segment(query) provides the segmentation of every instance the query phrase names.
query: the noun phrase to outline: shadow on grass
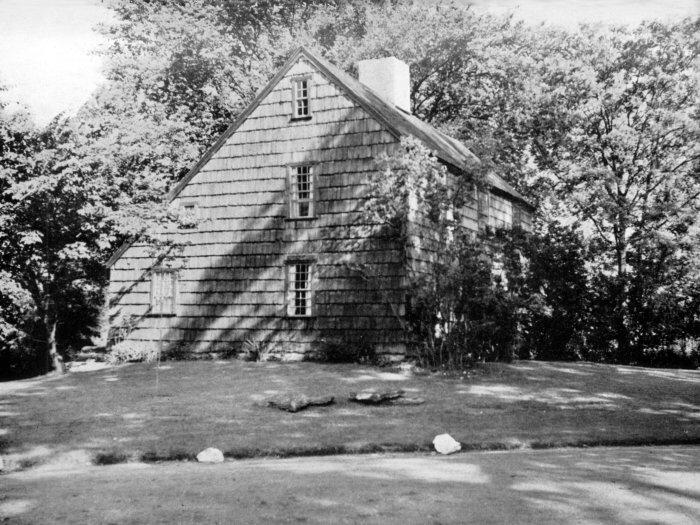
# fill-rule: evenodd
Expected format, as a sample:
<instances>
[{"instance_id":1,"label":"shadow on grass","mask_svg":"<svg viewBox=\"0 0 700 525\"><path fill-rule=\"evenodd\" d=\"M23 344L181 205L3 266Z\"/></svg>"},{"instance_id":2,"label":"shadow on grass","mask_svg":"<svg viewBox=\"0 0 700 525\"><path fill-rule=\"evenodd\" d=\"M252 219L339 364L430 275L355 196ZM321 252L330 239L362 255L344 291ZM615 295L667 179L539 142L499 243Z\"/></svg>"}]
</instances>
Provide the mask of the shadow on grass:
<instances>
[{"instance_id":1,"label":"shadow on grass","mask_svg":"<svg viewBox=\"0 0 700 525\"><path fill-rule=\"evenodd\" d=\"M671 447L659 449L625 449L563 450L478 454L441 457L422 455L305 457L275 461L257 460L211 465L172 463L160 465L128 465L63 472L34 471L7 475L5 500L0 501L0 516L36 522L60 521L65 516L79 515L88 522L109 518L121 522L152 521L186 523L213 522L234 512L240 522L306 521L310 522L443 523L691 523L700 512L700 463L693 449ZM176 495L179 505L161 504Z\"/></svg>"},{"instance_id":2,"label":"shadow on grass","mask_svg":"<svg viewBox=\"0 0 700 525\"><path fill-rule=\"evenodd\" d=\"M0 450L7 462L23 467L36 465L73 450L87 450L94 463L105 464L134 460L157 461L191 459L208 445L221 449L229 458L276 457L374 452L426 451L435 435L446 431L462 443L464 450L497 450L570 446L681 444L700 444L700 423L696 381L671 381L664 377L636 376L639 381L614 381L618 376L617 367L584 364L524 363L491 367L493 373L475 374L464 380L394 373L364 366L342 365L255 363L210 361L206 362L173 362L160 370L156 386L154 364L134 364L103 371L70 374L62 378L29 383L5 396L0 405ZM400 389L426 399L425 405L405 407L391 406L369 407L349 403L347 393L364 388ZM290 391L311 396L336 395L336 405L290 414L256 406L261 398ZM570 380L580 368L585 374L574 387ZM700 378L697 372L686 375L686 379ZM567 369L559 374L559 365Z\"/></svg>"}]
</instances>

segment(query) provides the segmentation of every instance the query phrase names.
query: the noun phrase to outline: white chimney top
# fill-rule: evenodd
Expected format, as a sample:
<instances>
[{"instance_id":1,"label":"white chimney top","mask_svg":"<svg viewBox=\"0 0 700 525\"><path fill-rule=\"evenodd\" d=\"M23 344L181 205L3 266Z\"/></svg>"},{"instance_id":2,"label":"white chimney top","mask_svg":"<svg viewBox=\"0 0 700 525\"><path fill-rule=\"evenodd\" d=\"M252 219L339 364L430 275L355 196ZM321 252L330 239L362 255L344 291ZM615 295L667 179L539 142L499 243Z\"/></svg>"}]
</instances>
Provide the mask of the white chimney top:
<instances>
[{"instance_id":1,"label":"white chimney top","mask_svg":"<svg viewBox=\"0 0 700 525\"><path fill-rule=\"evenodd\" d=\"M410 113L410 79L409 66L404 62L394 57L364 60L358 62L359 81L371 89L385 101L405 111Z\"/></svg>"}]
</instances>

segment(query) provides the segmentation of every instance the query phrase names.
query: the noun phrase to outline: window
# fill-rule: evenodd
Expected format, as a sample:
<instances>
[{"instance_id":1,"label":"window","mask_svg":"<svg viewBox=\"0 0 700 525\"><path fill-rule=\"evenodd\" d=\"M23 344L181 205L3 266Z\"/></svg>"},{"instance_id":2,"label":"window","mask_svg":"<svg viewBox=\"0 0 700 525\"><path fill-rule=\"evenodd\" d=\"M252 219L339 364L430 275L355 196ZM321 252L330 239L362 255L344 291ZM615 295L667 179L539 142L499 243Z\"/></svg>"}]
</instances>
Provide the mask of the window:
<instances>
[{"instance_id":1,"label":"window","mask_svg":"<svg viewBox=\"0 0 700 525\"><path fill-rule=\"evenodd\" d=\"M293 118L299 119L310 118L310 80L306 78L293 79L292 86L293 112Z\"/></svg>"},{"instance_id":2,"label":"window","mask_svg":"<svg viewBox=\"0 0 700 525\"><path fill-rule=\"evenodd\" d=\"M512 227L515 229L522 228L522 211L520 205L513 203L512 208Z\"/></svg>"},{"instance_id":3,"label":"window","mask_svg":"<svg viewBox=\"0 0 700 525\"><path fill-rule=\"evenodd\" d=\"M181 211L179 215L179 226L182 228L193 228L197 225L199 218L199 212L197 204L193 202L185 202L180 205Z\"/></svg>"},{"instance_id":4,"label":"window","mask_svg":"<svg viewBox=\"0 0 700 525\"><path fill-rule=\"evenodd\" d=\"M479 224L481 228L489 227L492 226L491 217L491 196L489 190L478 190L478 214Z\"/></svg>"},{"instance_id":5,"label":"window","mask_svg":"<svg viewBox=\"0 0 700 525\"><path fill-rule=\"evenodd\" d=\"M289 191L290 209L289 217L294 219L313 218L315 213L314 204L314 191L313 168L310 164L291 167L290 172Z\"/></svg>"},{"instance_id":6,"label":"window","mask_svg":"<svg viewBox=\"0 0 700 525\"><path fill-rule=\"evenodd\" d=\"M151 274L151 313L158 315L175 315L177 273L173 270L169 269L154 269Z\"/></svg>"},{"instance_id":7,"label":"window","mask_svg":"<svg viewBox=\"0 0 700 525\"><path fill-rule=\"evenodd\" d=\"M313 266L310 261L295 261L287 264L287 312L289 316L298 317L308 317L312 315L312 303L313 293L311 288L312 270Z\"/></svg>"}]
</instances>

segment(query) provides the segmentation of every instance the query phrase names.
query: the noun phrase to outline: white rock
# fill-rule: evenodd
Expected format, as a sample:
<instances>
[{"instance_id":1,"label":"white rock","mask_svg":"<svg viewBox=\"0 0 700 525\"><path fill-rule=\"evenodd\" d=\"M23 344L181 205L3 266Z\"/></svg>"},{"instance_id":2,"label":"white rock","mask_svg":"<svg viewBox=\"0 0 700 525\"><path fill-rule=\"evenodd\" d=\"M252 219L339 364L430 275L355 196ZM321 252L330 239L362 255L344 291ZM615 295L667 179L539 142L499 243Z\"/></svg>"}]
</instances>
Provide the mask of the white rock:
<instances>
[{"instance_id":1,"label":"white rock","mask_svg":"<svg viewBox=\"0 0 700 525\"><path fill-rule=\"evenodd\" d=\"M198 462L207 463L220 463L224 461L224 457L222 451L216 448L210 447L200 452L196 457Z\"/></svg>"},{"instance_id":2,"label":"white rock","mask_svg":"<svg viewBox=\"0 0 700 525\"><path fill-rule=\"evenodd\" d=\"M449 434L440 434L435 437L433 441L434 446L436 451L441 454L451 454L457 452L461 450L461 444L457 441L452 438Z\"/></svg>"}]
</instances>

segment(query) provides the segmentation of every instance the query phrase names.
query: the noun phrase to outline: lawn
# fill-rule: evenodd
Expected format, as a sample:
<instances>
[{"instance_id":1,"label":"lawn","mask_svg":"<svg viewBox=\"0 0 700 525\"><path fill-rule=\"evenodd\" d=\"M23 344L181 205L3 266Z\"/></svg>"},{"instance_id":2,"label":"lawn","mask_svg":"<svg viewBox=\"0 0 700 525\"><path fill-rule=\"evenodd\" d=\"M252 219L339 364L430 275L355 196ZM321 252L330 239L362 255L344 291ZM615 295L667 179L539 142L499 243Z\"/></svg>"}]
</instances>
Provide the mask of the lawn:
<instances>
[{"instance_id":1,"label":"lawn","mask_svg":"<svg viewBox=\"0 0 700 525\"><path fill-rule=\"evenodd\" d=\"M477 370L461 378L416 375L357 365L250 363L238 361L164 362L157 374L154 364L132 364L119 367L30 380L0 383L0 455L5 455L5 464L16 467L64 457L75 457L104 463L129 459L163 459L190 458L208 446L220 448L229 457L393 450L427 450L434 435L447 432L469 449L482 449L609 444L700 443L700 371L650 369L583 363L520 362L512 365L496 364ZM271 394L288 392L337 396L335 405L313 408L293 414L262 406L258 402ZM418 406L365 406L348 402L348 393L366 388L403 389L407 395L425 397L426 403Z\"/></svg>"}]
</instances>

